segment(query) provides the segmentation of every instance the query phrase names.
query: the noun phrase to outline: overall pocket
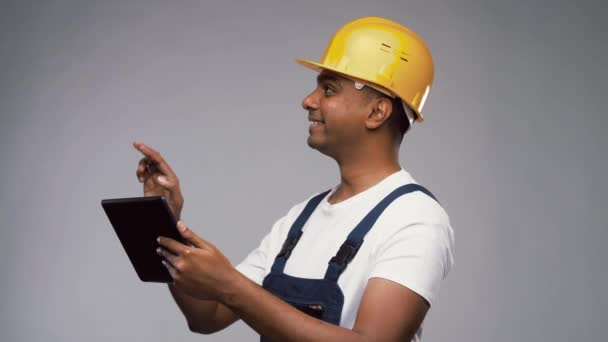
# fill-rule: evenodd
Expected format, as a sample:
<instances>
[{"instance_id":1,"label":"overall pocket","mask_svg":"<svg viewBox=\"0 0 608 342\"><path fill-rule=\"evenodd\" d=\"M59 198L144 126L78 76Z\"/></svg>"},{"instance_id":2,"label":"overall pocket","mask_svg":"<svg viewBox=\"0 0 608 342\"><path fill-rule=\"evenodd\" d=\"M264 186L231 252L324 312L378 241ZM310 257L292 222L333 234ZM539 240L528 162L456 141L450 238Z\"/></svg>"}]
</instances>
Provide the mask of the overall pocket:
<instances>
[{"instance_id":1,"label":"overall pocket","mask_svg":"<svg viewBox=\"0 0 608 342\"><path fill-rule=\"evenodd\" d=\"M312 317L322 320L325 309L323 305L321 304L313 304L299 303L289 302L290 305Z\"/></svg>"}]
</instances>

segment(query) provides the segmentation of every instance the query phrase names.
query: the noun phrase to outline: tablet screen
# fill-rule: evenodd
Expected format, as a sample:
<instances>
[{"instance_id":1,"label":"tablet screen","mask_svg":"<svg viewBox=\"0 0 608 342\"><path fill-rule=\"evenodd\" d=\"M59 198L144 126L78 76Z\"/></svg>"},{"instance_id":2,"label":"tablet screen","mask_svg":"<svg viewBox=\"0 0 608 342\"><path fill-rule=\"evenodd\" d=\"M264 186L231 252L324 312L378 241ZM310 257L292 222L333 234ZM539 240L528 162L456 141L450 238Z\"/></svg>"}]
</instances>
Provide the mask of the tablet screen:
<instances>
[{"instance_id":1,"label":"tablet screen","mask_svg":"<svg viewBox=\"0 0 608 342\"><path fill-rule=\"evenodd\" d=\"M151 282L173 282L170 274L161 263L162 259L156 252L158 245L157 238L162 235L184 243L183 239L177 230L176 221L164 199L160 197L137 197L134 198L104 199L101 203L113 227L137 274L142 281Z\"/></svg>"}]
</instances>

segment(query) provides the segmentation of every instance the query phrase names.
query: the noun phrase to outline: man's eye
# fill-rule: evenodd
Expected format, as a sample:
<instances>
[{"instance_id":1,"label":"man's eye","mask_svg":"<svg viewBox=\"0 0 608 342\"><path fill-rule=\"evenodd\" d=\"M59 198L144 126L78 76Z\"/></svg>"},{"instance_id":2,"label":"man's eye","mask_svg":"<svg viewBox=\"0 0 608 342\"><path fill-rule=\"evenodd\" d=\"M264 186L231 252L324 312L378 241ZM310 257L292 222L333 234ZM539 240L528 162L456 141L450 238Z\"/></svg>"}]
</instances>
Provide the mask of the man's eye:
<instances>
[{"instance_id":1,"label":"man's eye","mask_svg":"<svg viewBox=\"0 0 608 342\"><path fill-rule=\"evenodd\" d=\"M326 95L330 95L335 93L333 89L329 86L328 85L324 85L322 86L323 92Z\"/></svg>"}]
</instances>

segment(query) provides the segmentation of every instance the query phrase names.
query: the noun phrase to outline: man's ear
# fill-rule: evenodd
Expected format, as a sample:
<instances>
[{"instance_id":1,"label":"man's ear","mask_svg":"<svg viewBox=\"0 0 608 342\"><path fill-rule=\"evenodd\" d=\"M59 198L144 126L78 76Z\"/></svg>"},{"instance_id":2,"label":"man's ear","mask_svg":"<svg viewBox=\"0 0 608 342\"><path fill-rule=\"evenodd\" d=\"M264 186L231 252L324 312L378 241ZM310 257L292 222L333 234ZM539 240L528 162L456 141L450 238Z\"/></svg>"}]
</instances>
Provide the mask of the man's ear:
<instances>
[{"instance_id":1,"label":"man's ear","mask_svg":"<svg viewBox=\"0 0 608 342\"><path fill-rule=\"evenodd\" d=\"M388 120L393 111L392 102L387 98L377 98L371 101L371 108L366 120L366 128L371 129L376 129L383 125L382 124Z\"/></svg>"}]
</instances>

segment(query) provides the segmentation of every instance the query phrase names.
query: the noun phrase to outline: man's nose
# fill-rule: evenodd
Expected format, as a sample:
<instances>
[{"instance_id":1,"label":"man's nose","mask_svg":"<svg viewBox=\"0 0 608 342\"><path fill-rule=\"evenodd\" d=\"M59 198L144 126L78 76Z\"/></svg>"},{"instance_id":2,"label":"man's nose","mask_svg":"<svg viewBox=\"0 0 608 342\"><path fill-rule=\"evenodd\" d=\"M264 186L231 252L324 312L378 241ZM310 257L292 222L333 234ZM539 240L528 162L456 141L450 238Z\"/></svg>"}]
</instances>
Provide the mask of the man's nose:
<instances>
[{"instance_id":1,"label":"man's nose","mask_svg":"<svg viewBox=\"0 0 608 342\"><path fill-rule=\"evenodd\" d=\"M310 111L315 110L319 108L318 93L316 88L314 91L313 91L304 98L302 102L302 108L308 111Z\"/></svg>"}]
</instances>

